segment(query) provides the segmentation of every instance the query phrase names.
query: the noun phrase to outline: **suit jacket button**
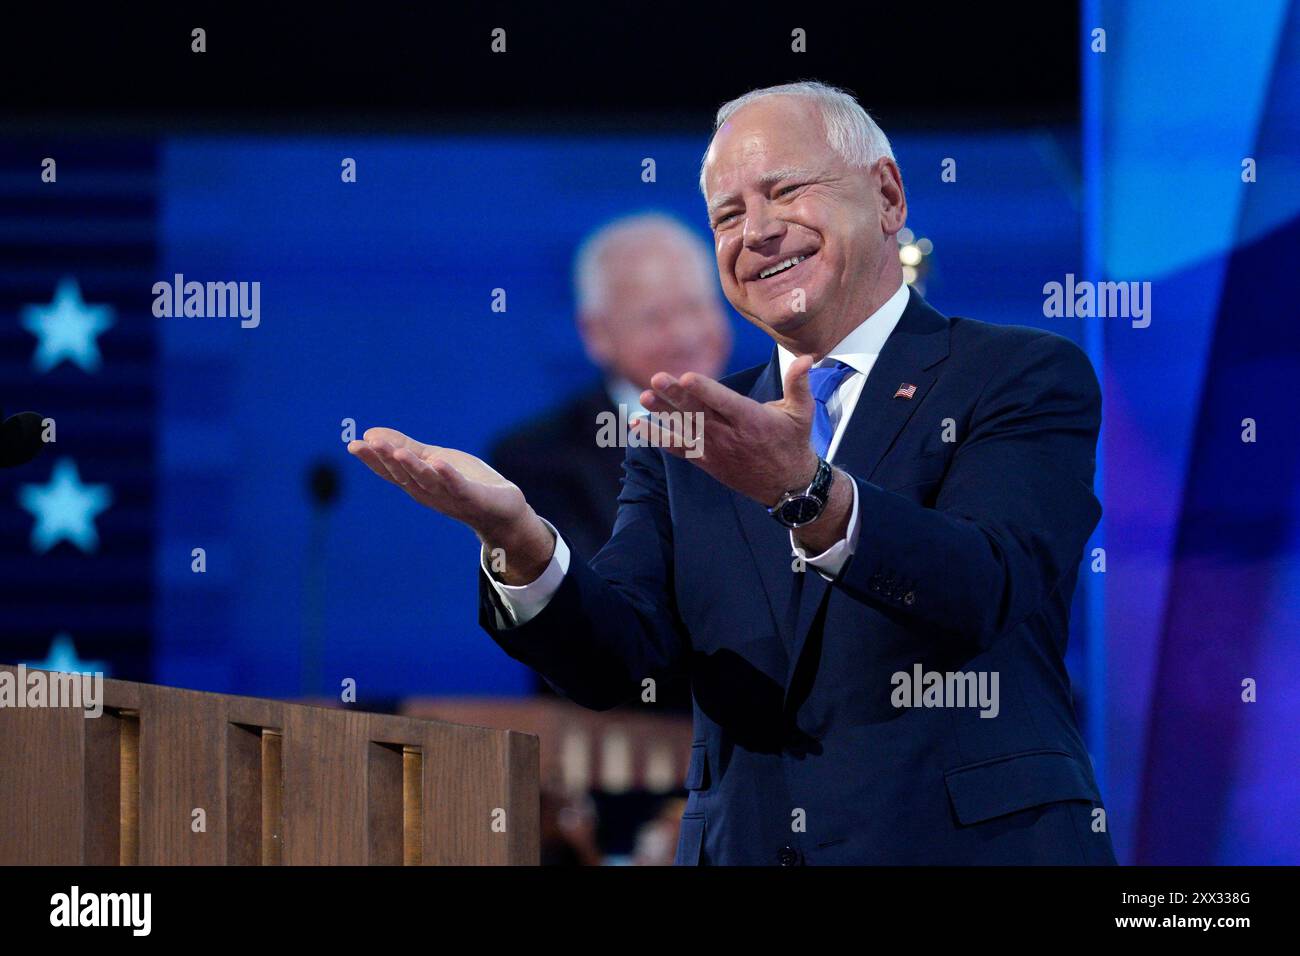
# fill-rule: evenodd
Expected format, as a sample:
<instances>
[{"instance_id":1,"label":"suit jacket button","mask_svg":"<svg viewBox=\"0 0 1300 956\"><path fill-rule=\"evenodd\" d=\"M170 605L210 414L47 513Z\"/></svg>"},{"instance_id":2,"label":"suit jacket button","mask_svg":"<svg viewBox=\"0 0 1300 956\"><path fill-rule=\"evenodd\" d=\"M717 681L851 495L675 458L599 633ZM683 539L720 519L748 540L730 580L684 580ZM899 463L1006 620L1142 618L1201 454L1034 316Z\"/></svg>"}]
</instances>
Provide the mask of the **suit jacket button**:
<instances>
[{"instance_id":1,"label":"suit jacket button","mask_svg":"<svg viewBox=\"0 0 1300 956\"><path fill-rule=\"evenodd\" d=\"M781 848L779 852L778 857L781 866L786 867L795 866L798 862L798 854L795 849L788 845Z\"/></svg>"},{"instance_id":2,"label":"suit jacket button","mask_svg":"<svg viewBox=\"0 0 1300 956\"><path fill-rule=\"evenodd\" d=\"M908 591L903 597L903 604L910 606L915 603L915 595L913 591Z\"/></svg>"}]
</instances>

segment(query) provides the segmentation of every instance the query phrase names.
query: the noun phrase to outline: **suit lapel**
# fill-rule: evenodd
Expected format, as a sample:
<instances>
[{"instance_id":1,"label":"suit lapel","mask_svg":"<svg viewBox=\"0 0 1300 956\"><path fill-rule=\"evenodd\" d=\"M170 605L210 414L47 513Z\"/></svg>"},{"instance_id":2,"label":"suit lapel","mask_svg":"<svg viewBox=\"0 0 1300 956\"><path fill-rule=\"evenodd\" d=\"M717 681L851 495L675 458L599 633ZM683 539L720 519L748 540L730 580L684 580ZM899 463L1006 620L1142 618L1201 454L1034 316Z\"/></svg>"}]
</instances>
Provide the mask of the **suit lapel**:
<instances>
[{"instance_id":1,"label":"suit lapel","mask_svg":"<svg viewBox=\"0 0 1300 956\"><path fill-rule=\"evenodd\" d=\"M867 378L835 456L835 464L857 477L871 480L882 460L925 397L937 376L931 369L948 355L948 320L926 304L920 296L912 292L908 305ZM911 385L916 386L911 398L895 397L899 389Z\"/></svg>"},{"instance_id":2,"label":"suit lapel","mask_svg":"<svg viewBox=\"0 0 1300 956\"><path fill-rule=\"evenodd\" d=\"M880 463L924 398L937 376L931 369L947 356L949 344L948 319L926 304L918 294L911 291L908 304L867 377L835 455L834 464L855 477L870 480ZM789 654L786 701L788 707L790 689L798 662L815 617L829 590L829 585L815 569L809 568L801 575L804 579L795 617L793 640ZM915 392L910 399L894 397L900 386L915 385Z\"/></svg>"},{"instance_id":3,"label":"suit lapel","mask_svg":"<svg viewBox=\"0 0 1300 956\"><path fill-rule=\"evenodd\" d=\"M766 509L756 502L733 491L729 495L743 533L753 556L773 618L779 630L785 650L789 650L794 640L794 627L791 582L791 552L788 532L766 513ZM758 402L778 400L782 393L777 353L774 348L771 360L748 393L749 397Z\"/></svg>"},{"instance_id":4,"label":"suit lapel","mask_svg":"<svg viewBox=\"0 0 1300 956\"><path fill-rule=\"evenodd\" d=\"M597 511L601 520L607 522L606 537L612 528L617 511L617 496L623 473L624 449L600 448L585 439L580 446L575 446L570 464L577 480L584 488L586 493L584 501ZM611 398L602 384L585 396L579 404L573 428L573 434L585 435L599 419L600 414L612 411Z\"/></svg>"}]
</instances>

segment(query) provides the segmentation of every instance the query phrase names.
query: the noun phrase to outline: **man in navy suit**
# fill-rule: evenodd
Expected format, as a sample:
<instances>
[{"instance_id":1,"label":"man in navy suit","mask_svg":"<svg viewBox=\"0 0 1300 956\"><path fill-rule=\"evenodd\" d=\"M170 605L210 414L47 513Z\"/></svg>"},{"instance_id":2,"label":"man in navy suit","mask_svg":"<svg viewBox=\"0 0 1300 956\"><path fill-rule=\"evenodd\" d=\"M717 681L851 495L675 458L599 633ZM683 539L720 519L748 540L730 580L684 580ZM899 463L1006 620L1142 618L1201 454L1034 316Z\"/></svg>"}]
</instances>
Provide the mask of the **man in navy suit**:
<instances>
[{"instance_id":1,"label":"man in navy suit","mask_svg":"<svg viewBox=\"0 0 1300 956\"><path fill-rule=\"evenodd\" d=\"M1101 402L1096 377L1081 350L1052 333L943 316L906 287L894 239L908 215L901 177L884 134L849 95L820 84L804 83L755 91L722 107L701 173L723 290L734 307L776 341L771 361L720 382L698 375L656 374L640 400L659 419L635 423L613 536L594 557L572 552L559 530L534 513L515 486L470 455L417 442L391 429L372 429L349 450L418 501L470 525L482 539L481 622L500 646L582 705L605 709L649 690L659 674L684 672L692 684L695 730L677 860L678 864L1071 864L1115 862L1093 771L1077 727L1063 658L1078 563L1101 510L1091 490Z\"/></svg>"}]
</instances>

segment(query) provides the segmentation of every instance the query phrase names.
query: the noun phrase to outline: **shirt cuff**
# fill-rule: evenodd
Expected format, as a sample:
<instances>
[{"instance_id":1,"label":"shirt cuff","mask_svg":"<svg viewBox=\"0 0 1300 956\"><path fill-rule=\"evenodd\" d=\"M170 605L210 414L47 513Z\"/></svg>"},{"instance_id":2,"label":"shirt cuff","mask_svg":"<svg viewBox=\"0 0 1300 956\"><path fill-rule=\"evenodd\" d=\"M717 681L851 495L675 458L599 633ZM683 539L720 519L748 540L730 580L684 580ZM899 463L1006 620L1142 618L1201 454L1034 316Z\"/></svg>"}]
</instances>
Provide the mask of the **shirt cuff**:
<instances>
[{"instance_id":1,"label":"shirt cuff","mask_svg":"<svg viewBox=\"0 0 1300 956\"><path fill-rule=\"evenodd\" d=\"M488 569L486 545L481 548L480 565L496 597L497 628L507 629L524 625L541 613L559 588L567 572L570 561L570 551L563 538L550 522L543 518L543 522L555 536L555 546L553 555L547 567L537 579L527 584L516 586L507 585L497 580Z\"/></svg>"},{"instance_id":2,"label":"shirt cuff","mask_svg":"<svg viewBox=\"0 0 1300 956\"><path fill-rule=\"evenodd\" d=\"M853 497L852 507L845 537L817 556L809 557L803 548L797 545L793 531L790 532L790 541L793 554L804 560L806 564L816 569L820 575L828 581L833 581L856 550L860 528L860 520L858 506L858 490L856 481L850 480Z\"/></svg>"}]
</instances>

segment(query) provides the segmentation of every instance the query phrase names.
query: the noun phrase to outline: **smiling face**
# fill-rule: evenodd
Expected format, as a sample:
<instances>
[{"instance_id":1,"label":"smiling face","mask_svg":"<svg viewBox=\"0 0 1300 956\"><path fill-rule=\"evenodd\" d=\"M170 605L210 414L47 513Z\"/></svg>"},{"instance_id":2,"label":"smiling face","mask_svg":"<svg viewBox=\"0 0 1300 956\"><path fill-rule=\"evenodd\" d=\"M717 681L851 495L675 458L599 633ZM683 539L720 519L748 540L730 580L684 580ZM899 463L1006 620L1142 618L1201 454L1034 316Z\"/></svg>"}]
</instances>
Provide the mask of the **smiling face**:
<instances>
[{"instance_id":1,"label":"smiling face","mask_svg":"<svg viewBox=\"0 0 1300 956\"><path fill-rule=\"evenodd\" d=\"M896 164L885 158L866 168L851 168L829 146L818 108L803 97L773 96L754 101L733 114L715 135L705 160L704 180L720 278L727 299L741 313L793 351L823 355L896 291L902 280L894 236L906 220L906 205Z\"/></svg>"}]
</instances>

